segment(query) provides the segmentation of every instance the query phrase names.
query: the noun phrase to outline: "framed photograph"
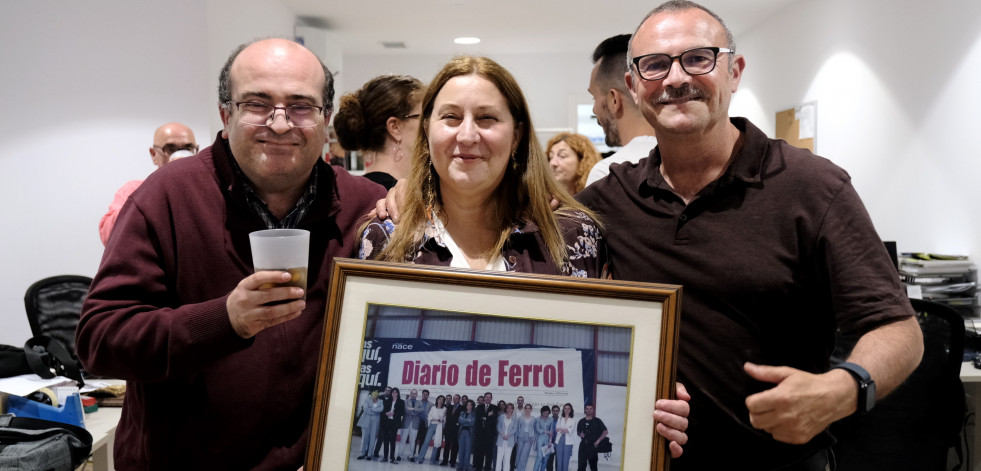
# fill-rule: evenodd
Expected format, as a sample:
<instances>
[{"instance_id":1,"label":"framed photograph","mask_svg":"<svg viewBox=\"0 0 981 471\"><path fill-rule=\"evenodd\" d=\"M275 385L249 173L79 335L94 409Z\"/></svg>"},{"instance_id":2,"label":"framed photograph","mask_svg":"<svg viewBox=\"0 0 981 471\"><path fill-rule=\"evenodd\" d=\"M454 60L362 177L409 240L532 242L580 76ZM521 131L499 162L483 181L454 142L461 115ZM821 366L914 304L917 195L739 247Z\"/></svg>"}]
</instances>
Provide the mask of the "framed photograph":
<instances>
[{"instance_id":1,"label":"framed photograph","mask_svg":"<svg viewBox=\"0 0 981 471\"><path fill-rule=\"evenodd\" d=\"M533 418L544 423L569 423L548 412L570 409L577 426L582 421L598 432L605 429L613 450L599 454L600 469L665 470L669 456L666 441L657 435L652 415L657 398L673 398L681 296L681 286L516 273L475 271L451 268L335 258L319 361L305 470L375 470L382 459L425 463L424 469L447 460L459 467L471 460L495 433L467 423L467 400L475 402L481 412L502 403L496 422L526 424ZM528 470L540 459L568 459L576 466L580 438L552 431L516 441L517 462Z\"/></svg>"}]
</instances>

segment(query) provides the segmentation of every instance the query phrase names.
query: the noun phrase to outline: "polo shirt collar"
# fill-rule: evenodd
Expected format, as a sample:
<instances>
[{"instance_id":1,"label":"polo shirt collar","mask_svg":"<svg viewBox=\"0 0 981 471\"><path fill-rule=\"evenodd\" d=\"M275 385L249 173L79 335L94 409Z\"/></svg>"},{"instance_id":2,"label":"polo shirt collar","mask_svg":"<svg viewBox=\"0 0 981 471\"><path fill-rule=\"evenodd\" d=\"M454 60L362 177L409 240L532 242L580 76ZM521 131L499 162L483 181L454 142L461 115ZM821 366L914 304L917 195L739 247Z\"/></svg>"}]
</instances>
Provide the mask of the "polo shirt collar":
<instances>
[{"instance_id":1,"label":"polo shirt collar","mask_svg":"<svg viewBox=\"0 0 981 471\"><path fill-rule=\"evenodd\" d=\"M726 171L718 180L722 182L730 182L734 180L740 180L747 183L757 183L761 182L762 169L769 145L769 140L763 132L744 117L730 117L730 121L740 132L743 136L743 142ZM648 161L650 167L646 184L651 187L669 188L660 171L661 159L659 146L651 151Z\"/></svg>"}]
</instances>

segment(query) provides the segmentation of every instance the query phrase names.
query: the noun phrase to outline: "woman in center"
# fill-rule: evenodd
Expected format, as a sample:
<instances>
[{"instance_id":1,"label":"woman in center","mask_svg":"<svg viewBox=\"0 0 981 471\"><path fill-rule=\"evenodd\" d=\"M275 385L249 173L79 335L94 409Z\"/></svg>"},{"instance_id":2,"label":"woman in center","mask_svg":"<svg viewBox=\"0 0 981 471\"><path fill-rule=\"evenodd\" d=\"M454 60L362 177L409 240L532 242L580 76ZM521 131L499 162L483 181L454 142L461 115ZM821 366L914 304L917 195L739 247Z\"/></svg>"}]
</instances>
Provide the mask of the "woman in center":
<instances>
[{"instance_id":1,"label":"woman in center","mask_svg":"<svg viewBox=\"0 0 981 471\"><path fill-rule=\"evenodd\" d=\"M536 138L526 100L512 75L497 63L484 57L461 56L449 61L434 78L422 99L422 120L415 147L399 224L375 219L369 222L363 232L359 254L361 258L501 271L512 271L605 278L606 248L593 214L578 202L552 178L548 161ZM562 204L554 213L548 202L554 197Z\"/></svg>"}]
</instances>

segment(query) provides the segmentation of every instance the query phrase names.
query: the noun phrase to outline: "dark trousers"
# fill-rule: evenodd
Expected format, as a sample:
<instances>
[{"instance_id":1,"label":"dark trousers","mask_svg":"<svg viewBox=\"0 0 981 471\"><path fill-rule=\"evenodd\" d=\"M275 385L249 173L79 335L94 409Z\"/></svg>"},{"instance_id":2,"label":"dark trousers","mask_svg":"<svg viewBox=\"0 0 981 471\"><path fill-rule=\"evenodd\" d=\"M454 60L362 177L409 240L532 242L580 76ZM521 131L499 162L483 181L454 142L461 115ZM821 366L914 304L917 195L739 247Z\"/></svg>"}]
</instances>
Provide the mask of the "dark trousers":
<instances>
[{"instance_id":1,"label":"dark trousers","mask_svg":"<svg viewBox=\"0 0 981 471\"><path fill-rule=\"evenodd\" d=\"M384 452L383 457L395 461L395 453L398 430L398 426L394 421L390 420L382 424L382 440L384 447Z\"/></svg>"},{"instance_id":2,"label":"dark trousers","mask_svg":"<svg viewBox=\"0 0 981 471\"><path fill-rule=\"evenodd\" d=\"M448 463L451 465L455 466L459 449L459 445L457 436L459 431L446 429L444 444L442 451L443 454L441 463L444 464Z\"/></svg>"},{"instance_id":3,"label":"dark trousers","mask_svg":"<svg viewBox=\"0 0 981 471\"><path fill-rule=\"evenodd\" d=\"M598 461L598 455L591 443L580 442L578 454L578 471L586 471L587 461L591 470L592 471L597 471Z\"/></svg>"},{"instance_id":4,"label":"dark trousers","mask_svg":"<svg viewBox=\"0 0 981 471\"><path fill-rule=\"evenodd\" d=\"M420 424L416 443L417 448L413 449L414 453L416 449L421 450L423 445L423 442L427 432L428 426L428 420L425 420Z\"/></svg>"},{"instance_id":5,"label":"dark trousers","mask_svg":"<svg viewBox=\"0 0 981 471\"><path fill-rule=\"evenodd\" d=\"M486 448L485 446L486 438L482 430L477 430L474 436L472 447L472 467L474 471L482 471L484 468Z\"/></svg>"},{"instance_id":6,"label":"dark trousers","mask_svg":"<svg viewBox=\"0 0 981 471\"><path fill-rule=\"evenodd\" d=\"M555 471L555 457L556 453L551 453L548 458L546 466L548 471Z\"/></svg>"},{"instance_id":7,"label":"dark trousers","mask_svg":"<svg viewBox=\"0 0 981 471\"><path fill-rule=\"evenodd\" d=\"M484 431L480 431L474 444L474 452L473 467L475 471L488 470L493 470L494 465L495 435L490 435Z\"/></svg>"}]
</instances>

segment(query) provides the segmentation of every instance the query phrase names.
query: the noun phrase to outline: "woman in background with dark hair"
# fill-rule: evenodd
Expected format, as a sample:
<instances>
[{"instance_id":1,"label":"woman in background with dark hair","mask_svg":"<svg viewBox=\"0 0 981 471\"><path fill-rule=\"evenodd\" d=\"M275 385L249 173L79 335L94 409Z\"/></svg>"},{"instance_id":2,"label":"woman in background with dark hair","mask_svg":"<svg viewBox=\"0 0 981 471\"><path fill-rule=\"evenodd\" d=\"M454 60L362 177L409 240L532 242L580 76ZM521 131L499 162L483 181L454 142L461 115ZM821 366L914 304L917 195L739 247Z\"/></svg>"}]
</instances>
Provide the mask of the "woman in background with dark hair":
<instances>
[{"instance_id":1,"label":"woman in background with dark hair","mask_svg":"<svg viewBox=\"0 0 981 471\"><path fill-rule=\"evenodd\" d=\"M441 395L436 398L435 405L430 410L427 417L427 432L419 452L415 458L415 462L422 463L430 446L433 447L430 460L430 464L436 464L439 450L442 446L442 429L446 419L445 397Z\"/></svg>"},{"instance_id":2,"label":"woman in background with dark hair","mask_svg":"<svg viewBox=\"0 0 981 471\"><path fill-rule=\"evenodd\" d=\"M561 416L558 420L556 426L556 433L558 438L556 441L556 459L557 471L568 471L574 445L579 439L576 433L577 423L574 419L574 409L570 403L566 403L563 407Z\"/></svg>"},{"instance_id":3,"label":"woman in background with dark hair","mask_svg":"<svg viewBox=\"0 0 981 471\"><path fill-rule=\"evenodd\" d=\"M554 455L554 447L552 437L554 426L553 419L550 415L550 410L549 406L543 405L540 411L540 417L535 419L534 424L534 430L536 434L536 440L532 452L536 457L533 467L533 471L546 471L548 457Z\"/></svg>"},{"instance_id":4,"label":"woman in background with dark hair","mask_svg":"<svg viewBox=\"0 0 981 471\"><path fill-rule=\"evenodd\" d=\"M366 172L365 177L390 189L398 180L407 176L410 168L413 144L419 127L421 94L424 86L418 79L404 75L383 75L370 80L358 91L343 96L334 119L334 126L340 146L349 151L354 150L363 152Z\"/></svg>"},{"instance_id":5,"label":"woman in background with dark hair","mask_svg":"<svg viewBox=\"0 0 981 471\"><path fill-rule=\"evenodd\" d=\"M383 457L379 460L382 462L388 461L395 462L396 439L398 431L401 427L404 419L405 409L405 403L400 397L400 393L398 388L392 388L390 394L392 396L384 401L384 410L382 414L381 427L381 438L383 445Z\"/></svg>"},{"instance_id":6,"label":"woman in background with dark hair","mask_svg":"<svg viewBox=\"0 0 981 471\"><path fill-rule=\"evenodd\" d=\"M461 411L457 419L459 452L456 469L459 471L471 471L472 467L470 466L473 437L476 416L474 412L475 404L473 400L467 400L465 404L465 409Z\"/></svg>"}]
</instances>

